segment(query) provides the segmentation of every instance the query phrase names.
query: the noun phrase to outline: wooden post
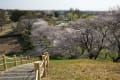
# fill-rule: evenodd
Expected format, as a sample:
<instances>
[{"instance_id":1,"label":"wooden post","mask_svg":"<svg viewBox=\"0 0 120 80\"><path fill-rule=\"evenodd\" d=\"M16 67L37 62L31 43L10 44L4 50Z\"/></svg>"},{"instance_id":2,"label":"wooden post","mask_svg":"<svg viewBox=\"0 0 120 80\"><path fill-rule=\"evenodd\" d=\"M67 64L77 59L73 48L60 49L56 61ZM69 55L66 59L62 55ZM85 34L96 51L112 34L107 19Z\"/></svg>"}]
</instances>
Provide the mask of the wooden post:
<instances>
[{"instance_id":1,"label":"wooden post","mask_svg":"<svg viewBox=\"0 0 120 80\"><path fill-rule=\"evenodd\" d=\"M49 67L49 54L47 54L47 73L48 75Z\"/></svg>"},{"instance_id":2,"label":"wooden post","mask_svg":"<svg viewBox=\"0 0 120 80\"><path fill-rule=\"evenodd\" d=\"M26 64L28 61L27 60L27 56L25 56L25 60Z\"/></svg>"},{"instance_id":3,"label":"wooden post","mask_svg":"<svg viewBox=\"0 0 120 80\"><path fill-rule=\"evenodd\" d=\"M6 58L6 56L5 55L1 56L3 57L3 62L4 70L7 70Z\"/></svg>"},{"instance_id":4,"label":"wooden post","mask_svg":"<svg viewBox=\"0 0 120 80\"><path fill-rule=\"evenodd\" d=\"M29 57L27 55L26 60L27 58L27 63L29 63Z\"/></svg>"},{"instance_id":5,"label":"wooden post","mask_svg":"<svg viewBox=\"0 0 120 80\"><path fill-rule=\"evenodd\" d=\"M36 61L36 57L34 57L34 61Z\"/></svg>"},{"instance_id":6,"label":"wooden post","mask_svg":"<svg viewBox=\"0 0 120 80\"><path fill-rule=\"evenodd\" d=\"M32 57L32 62L34 62L34 57Z\"/></svg>"},{"instance_id":7,"label":"wooden post","mask_svg":"<svg viewBox=\"0 0 120 80\"><path fill-rule=\"evenodd\" d=\"M31 57L31 61L33 62L33 57Z\"/></svg>"},{"instance_id":8,"label":"wooden post","mask_svg":"<svg viewBox=\"0 0 120 80\"><path fill-rule=\"evenodd\" d=\"M30 60L32 64L32 57L30 55Z\"/></svg>"},{"instance_id":9,"label":"wooden post","mask_svg":"<svg viewBox=\"0 0 120 80\"><path fill-rule=\"evenodd\" d=\"M28 60L30 64L31 63L30 56L28 56Z\"/></svg>"},{"instance_id":10,"label":"wooden post","mask_svg":"<svg viewBox=\"0 0 120 80\"><path fill-rule=\"evenodd\" d=\"M42 54L43 66L44 68L43 77L46 77L47 73L46 75L46 61L45 57L47 56L43 55Z\"/></svg>"},{"instance_id":11,"label":"wooden post","mask_svg":"<svg viewBox=\"0 0 120 80\"><path fill-rule=\"evenodd\" d=\"M41 80L41 75L40 77L41 73L40 68L40 63L38 62L36 62L34 63L35 75L37 78L37 80ZM38 73L39 74L36 74L37 73L38 70ZM38 76L36 76L37 75L38 75Z\"/></svg>"},{"instance_id":12,"label":"wooden post","mask_svg":"<svg viewBox=\"0 0 120 80\"><path fill-rule=\"evenodd\" d=\"M13 58L14 58L14 66L16 66L17 65L16 56L15 54Z\"/></svg>"},{"instance_id":13,"label":"wooden post","mask_svg":"<svg viewBox=\"0 0 120 80\"><path fill-rule=\"evenodd\" d=\"M49 56L48 52L46 52L43 54L47 57L46 62L47 62L46 65L46 72L48 75L49 65Z\"/></svg>"},{"instance_id":14,"label":"wooden post","mask_svg":"<svg viewBox=\"0 0 120 80\"><path fill-rule=\"evenodd\" d=\"M34 57L32 57L33 63L34 61Z\"/></svg>"},{"instance_id":15,"label":"wooden post","mask_svg":"<svg viewBox=\"0 0 120 80\"><path fill-rule=\"evenodd\" d=\"M44 61L45 57L45 55L42 55L42 61Z\"/></svg>"},{"instance_id":16,"label":"wooden post","mask_svg":"<svg viewBox=\"0 0 120 80\"><path fill-rule=\"evenodd\" d=\"M23 56L22 55L20 56L21 60L21 64L23 64Z\"/></svg>"}]
</instances>

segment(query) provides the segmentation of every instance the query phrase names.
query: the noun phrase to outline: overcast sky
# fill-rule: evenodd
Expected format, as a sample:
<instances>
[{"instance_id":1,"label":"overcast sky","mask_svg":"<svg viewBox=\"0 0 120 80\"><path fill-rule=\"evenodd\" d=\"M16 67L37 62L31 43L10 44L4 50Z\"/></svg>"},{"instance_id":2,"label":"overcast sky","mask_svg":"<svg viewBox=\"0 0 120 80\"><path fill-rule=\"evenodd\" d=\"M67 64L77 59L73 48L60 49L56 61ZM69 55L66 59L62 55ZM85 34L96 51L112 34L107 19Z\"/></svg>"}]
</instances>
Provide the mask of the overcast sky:
<instances>
[{"instance_id":1,"label":"overcast sky","mask_svg":"<svg viewBox=\"0 0 120 80\"><path fill-rule=\"evenodd\" d=\"M120 0L0 0L0 8L3 9L18 9L33 10L64 10L72 8L76 8L82 10L90 10L94 11L92 10L96 11L94 10L100 11L109 10L109 9L114 7L116 6L120 6Z\"/></svg>"}]
</instances>

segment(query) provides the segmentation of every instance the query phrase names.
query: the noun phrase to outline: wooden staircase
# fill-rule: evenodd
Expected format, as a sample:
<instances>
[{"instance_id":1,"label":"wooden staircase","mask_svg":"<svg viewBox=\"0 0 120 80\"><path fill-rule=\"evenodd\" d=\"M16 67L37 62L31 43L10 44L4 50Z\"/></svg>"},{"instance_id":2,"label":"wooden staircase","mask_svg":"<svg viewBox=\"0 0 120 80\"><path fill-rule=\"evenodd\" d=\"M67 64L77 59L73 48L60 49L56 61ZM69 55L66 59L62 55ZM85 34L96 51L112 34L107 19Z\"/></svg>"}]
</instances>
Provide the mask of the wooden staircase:
<instances>
[{"instance_id":1,"label":"wooden staircase","mask_svg":"<svg viewBox=\"0 0 120 80\"><path fill-rule=\"evenodd\" d=\"M49 64L48 66L49 62L49 55L46 51L46 53L42 55L42 60L40 61L36 61L32 63L29 63L20 65L10 68L5 71L1 71L0 74L0 80L41 80L42 77L46 77L47 73L48 75L48 70Z\"/></svg>"},{"instance_id":2,"label":"wooden staircase","mask_svg":"<svg viewBox=\"0 0 120 80\"><path fill-rule=\"evenodd\" d=\"M28 63L30 64L25 64L15 67L12 68L7 71L5 71L0 73L0 80L35 80L35 76L34 67L33 63Z\"/></svg>"}]
</instances>

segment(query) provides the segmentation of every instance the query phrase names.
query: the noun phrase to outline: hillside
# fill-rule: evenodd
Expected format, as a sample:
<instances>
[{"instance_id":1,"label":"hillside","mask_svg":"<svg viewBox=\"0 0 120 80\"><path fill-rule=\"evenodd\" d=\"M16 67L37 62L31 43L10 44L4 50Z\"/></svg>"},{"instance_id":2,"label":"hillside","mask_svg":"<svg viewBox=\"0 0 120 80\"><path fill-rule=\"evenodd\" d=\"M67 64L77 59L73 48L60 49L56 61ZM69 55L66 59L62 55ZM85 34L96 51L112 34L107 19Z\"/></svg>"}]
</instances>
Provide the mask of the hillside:
<instances>
[{"instance_id":1,"label":"hillside","mask_svg":"<svg viewBox=\"0 0 120 80\"><path fill-rule=\"evenodd\" d=\"M106 60L111 60L114 62L119 62L120 60L120 23L120 17L119 19L120 14L120 10L119 9L112 12L90 12L82 13L81 15L81 11L77 10L72 10L59 14L61 11L56 12L52 11L45 13L44 12L38 15L34 14L31 11L30 13L22 11L14 11L10 13L12 13L10 19L18 23L15 29L11 24L11 30L8 26L8 29L3 30L1 34L6 36L6 34L10 35L15 36L11 33L14 33L17 37L19 36L20 37L18 41L21 47L21 51L19 52L15 52L16 54L20 53L20 55L23 54L28 55L41 56L42 53L46 51L50 53L50 57L53 59L70 59L85 58L94 59L99 60L97 59ZM2 49L1 54L2 52L7 53L11 52L10 51L6 51ZM4 19L0 21L4 22ZM14 16L17 15L17 18ZM17 43L17 39L16 42L14 43ZM2 40L1 43L2 45Z\"/></svg>"},{"instance_id":2,"label":"hillside","mask_svg":"<svg viewBox=\"0 0 120 80\"><path fill-rule=\"evenodd\" d=\"M14 51L19 51L21 47L19 43L17 38L15 37L11 37L13 38L0 38L0 55L3 54L4 54Z\"/></svg>"},{"instance_id":3,"label":"hillside","mask_svg":"<svg viewBox=\"0 0 120 80\"><path fill-rule=\"evenodd\" d=\"M13 36L14 37L9 37L6 35L12 35L12 33L13 33L15 28L16 28L17 23L11 23L4 25L2 31L0 31L0 55L3 54L4 54L15 51L17 52L18 51L21 49L20 42L19 44L18 38Z\"/></svg>"},{"instance_id":4,"label":"hillside","mask_svg":"<svg viewBox=\"0 0 120 80\"><path fill-rule=\"evenodd\" d=\"M79 60L52 60L50 63L49 73L48 77L43 80L119 80L120 78L120 63L115 63L108 61L102 61L88 60L84 59L86 60L79 59L81 60L77 59Z\"/></svg>"}]
</instances>

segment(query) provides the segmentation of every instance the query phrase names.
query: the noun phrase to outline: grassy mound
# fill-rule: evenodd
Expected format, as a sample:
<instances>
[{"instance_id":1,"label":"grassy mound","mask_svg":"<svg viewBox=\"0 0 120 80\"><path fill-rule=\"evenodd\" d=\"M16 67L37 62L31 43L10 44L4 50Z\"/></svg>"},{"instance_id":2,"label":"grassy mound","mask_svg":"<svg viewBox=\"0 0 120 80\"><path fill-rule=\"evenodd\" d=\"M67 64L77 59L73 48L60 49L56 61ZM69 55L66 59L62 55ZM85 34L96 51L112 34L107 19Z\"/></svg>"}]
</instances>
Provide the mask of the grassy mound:
<instances>
[{"instance_id":1,"label":"grassy mound","mask_svg":"<svg viewBox=\"0 0 120 80\"><path fill-rule=\"evenodd\" d=\"M120 78L120 63L115 63L108 61L98 61L82 59L83 60L54 60L50 61L50 66L49 73L48 77L44 78L44 80L119 80Z\"/></svg>"}]
</instances>

